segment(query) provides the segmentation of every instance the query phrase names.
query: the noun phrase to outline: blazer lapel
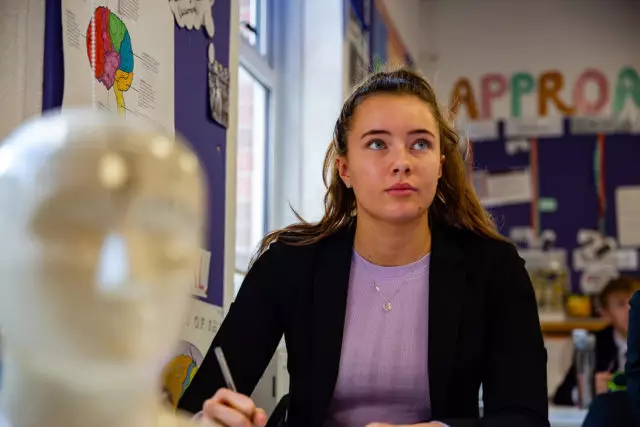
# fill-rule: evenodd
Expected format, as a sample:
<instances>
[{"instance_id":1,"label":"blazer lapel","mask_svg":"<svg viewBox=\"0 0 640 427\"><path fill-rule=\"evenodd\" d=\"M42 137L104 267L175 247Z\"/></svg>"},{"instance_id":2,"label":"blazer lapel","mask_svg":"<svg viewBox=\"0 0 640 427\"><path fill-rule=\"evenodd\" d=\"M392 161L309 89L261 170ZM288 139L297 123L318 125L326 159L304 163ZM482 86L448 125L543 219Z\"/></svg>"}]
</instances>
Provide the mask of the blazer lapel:
<instances>
[{"instance_id":1,"label":"blazer lapel","mask_svg":"<svg viewBox=\"0 0 640 427\"><path fill-rule=\"evenodd\" d=\"M315 403L311 420L323 420L331 401L338 375L347 302L354 233L356 227L350 226L327 239L319 249L313 264L313 304L311 372L313 395L311 400Z\"/></svg>"},{"instance_id":2,"label":"blazer lapel","mask_svg":"<svg viewBox=\"0 0 640 427\"><path fill-rule=\"evenodd\" d=\"M449 235L455 233L442 226L434 225L432 231L432 246L429 279L429 337L428 341L429 373L429 380L432 415L435 419L446 414L450 392L453 364L465 282L465 273L461 248L457 245L455 236Z\"/></svg>"}]
</instances>

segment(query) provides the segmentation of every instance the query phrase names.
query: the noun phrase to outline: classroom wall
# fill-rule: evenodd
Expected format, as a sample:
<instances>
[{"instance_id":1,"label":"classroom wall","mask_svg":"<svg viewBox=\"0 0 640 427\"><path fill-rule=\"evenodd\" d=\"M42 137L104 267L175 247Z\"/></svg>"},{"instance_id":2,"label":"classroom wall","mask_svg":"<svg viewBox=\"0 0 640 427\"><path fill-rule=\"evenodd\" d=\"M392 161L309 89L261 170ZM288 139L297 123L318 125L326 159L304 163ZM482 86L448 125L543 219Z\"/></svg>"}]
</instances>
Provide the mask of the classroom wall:
<instances>
[{"instance_id":1,"label":"classroom wall","mask_svg":"<svg viewBox=\"0 0 640 427\"><path fill-rule=\"evenodd\" d=\"M1 0L0 5L0 38L3 43L0 59L0 142L4 138L25 120L39 114L42 108L42 84L44 41L44 26L45 0Z\"/></svg>"},{"instance_id":2,"label":"classroom wall","mask_svg":"<svg viewBox=\"0 0 640 427\"><path fill-rule=\"evenodd\" d=\"M508 76L521 71L531 72L536 77L543 71L557 69L565 75L565 88L561 93L562 99L570 100L573 82L585 68L595 67L603 71L612 82L621 67L630 65L640 70L640 57L638 53L640 2L629 0L605 0L565 1L543 0L532 1L472 0L432 0L421 2L420 19L424 30L418 65L433 81L442 102L448 102L454 81L463 76L469 77L477 94L480 76L485 73L500 72ZM493 102L493 117L506 117L510 115L509 97L505 97ZM532 114L536 108L536 100L534 96L523 99L523 113ZM557 110L551 108L552 115L558 115Z\"/></svg>"}]
</instances>

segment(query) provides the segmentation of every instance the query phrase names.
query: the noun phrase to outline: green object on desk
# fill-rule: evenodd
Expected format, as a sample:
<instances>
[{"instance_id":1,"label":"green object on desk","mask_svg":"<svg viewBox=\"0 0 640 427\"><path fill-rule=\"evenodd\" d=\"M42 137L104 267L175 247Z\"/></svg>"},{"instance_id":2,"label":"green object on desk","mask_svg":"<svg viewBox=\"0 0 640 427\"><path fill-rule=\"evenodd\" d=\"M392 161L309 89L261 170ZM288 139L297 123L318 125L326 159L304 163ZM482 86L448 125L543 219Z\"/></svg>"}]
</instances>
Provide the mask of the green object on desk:
<instances>
[{"instance_id":1,"label":"green object on desk","mask_svg":"<svg viewBox=\"0 0 640 427\"><path fill-rule=\"evenodd\" d=\"M626 389L626 385L620 385L616 384L616 377L617 377L624 374L624 372L618 372L613 374L612 378L608 383L608 388L610 392L621 391L627 390Z\"/></svg>"}]
</instances>

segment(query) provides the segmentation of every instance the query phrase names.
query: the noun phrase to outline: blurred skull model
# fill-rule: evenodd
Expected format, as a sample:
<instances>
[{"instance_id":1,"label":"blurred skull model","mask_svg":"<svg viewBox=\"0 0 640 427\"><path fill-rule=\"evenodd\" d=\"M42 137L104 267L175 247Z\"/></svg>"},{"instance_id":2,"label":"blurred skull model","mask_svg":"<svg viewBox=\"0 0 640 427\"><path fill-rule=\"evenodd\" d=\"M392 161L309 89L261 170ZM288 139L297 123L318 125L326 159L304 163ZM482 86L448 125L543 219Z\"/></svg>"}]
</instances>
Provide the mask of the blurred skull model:
<instances>
[{"instance_id":1,"label":"blurred skull model","mask_svg":"<svg viewBox=\"0 0 640 427\"><path fill-rule=\"evenodd\" d=\"M0 397L0 413L11 427L151 427L187 423L161 407L160 378L163 365L179 339L205 225L204 177L199 162L187 144L142 125L132 123L114 115L78 109L39 118L22 126L0 145L0 325L3 331L3 381Z\"/></svg>"}]
</instances>

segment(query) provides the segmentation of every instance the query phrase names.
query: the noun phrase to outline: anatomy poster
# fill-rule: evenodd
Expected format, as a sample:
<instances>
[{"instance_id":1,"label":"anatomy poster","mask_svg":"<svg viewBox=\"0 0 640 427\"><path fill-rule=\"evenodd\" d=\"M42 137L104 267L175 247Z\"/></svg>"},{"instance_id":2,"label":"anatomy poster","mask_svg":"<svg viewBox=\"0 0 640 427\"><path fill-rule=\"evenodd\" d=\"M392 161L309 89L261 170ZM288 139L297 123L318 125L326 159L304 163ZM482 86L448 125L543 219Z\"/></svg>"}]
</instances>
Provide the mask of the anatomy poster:
<instances>
[{"instance_id":1,"label":"anatomy poster","mask_svg":"<svg viewBox=\"0 0 640 427\"><path fill-rule=\"evenodd\" d=\"M63 108L92 105L101 110L106 110L129 117L141 118L158 126L170 134L174 134L174 23L172 11L167 3L154 0L62 0L62 11L65 78Z\"/></svg>"},{"instance_id":2,"label":"anatomy poster","mask_svg":"<svg viewBox=\"0 0 640 427\"><path fill-rule=\"evenodd\" d=\"M223 320L222 308L193 298L190 303L189 314L183 326L180 343L172 357L165 365L162 379L164 398L174 408L200 366Z\"/></svg>"}]
</instances>

